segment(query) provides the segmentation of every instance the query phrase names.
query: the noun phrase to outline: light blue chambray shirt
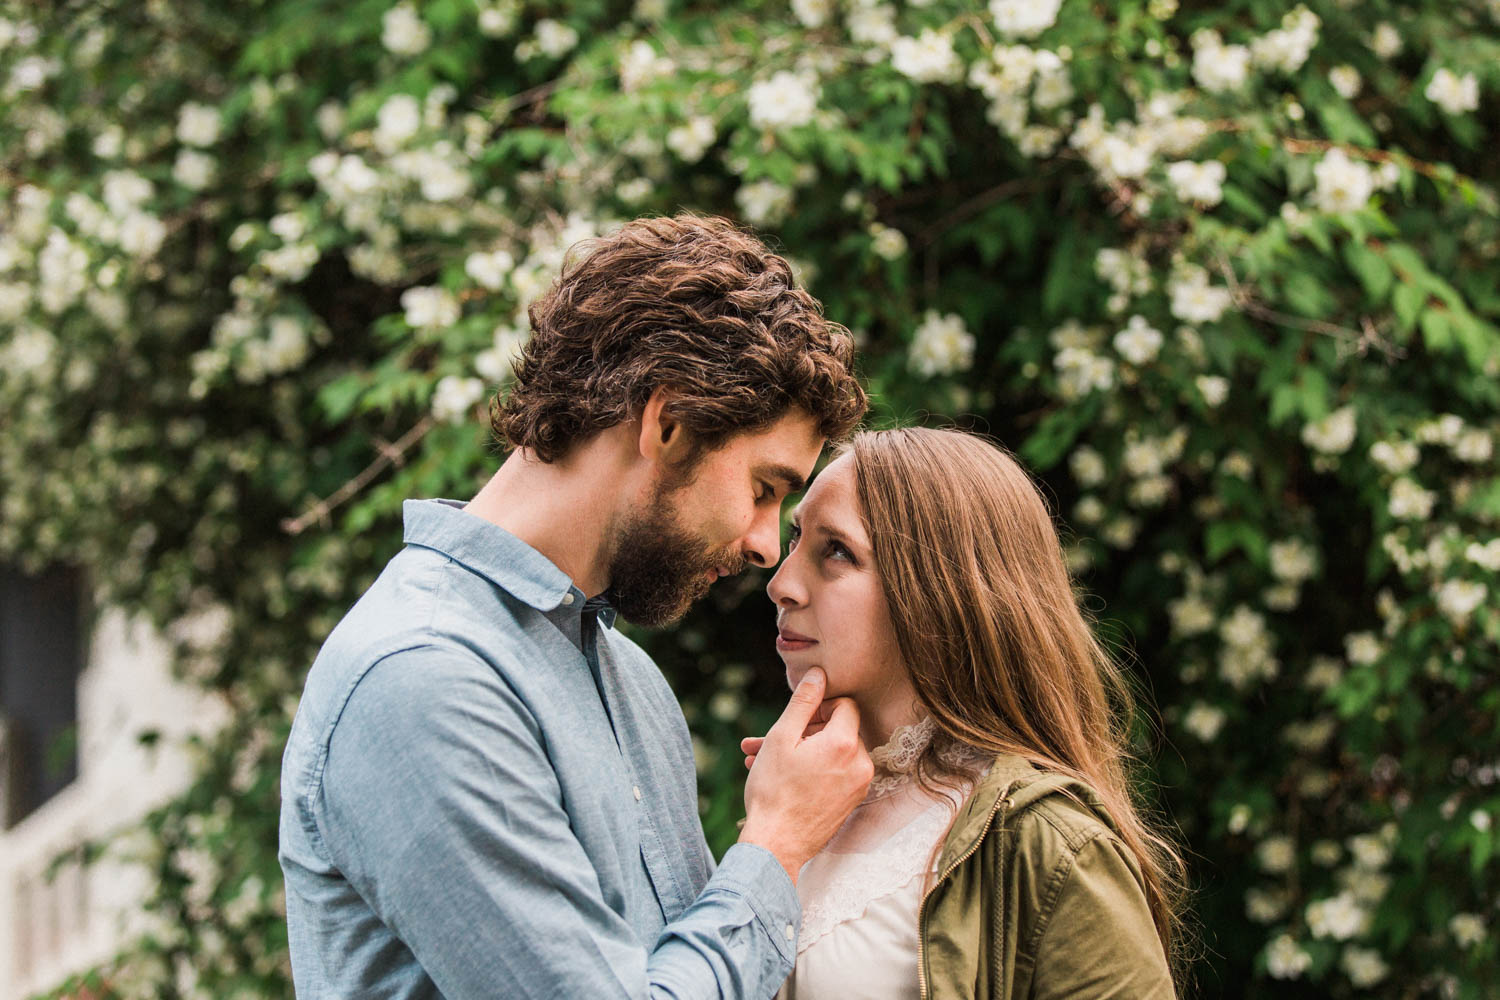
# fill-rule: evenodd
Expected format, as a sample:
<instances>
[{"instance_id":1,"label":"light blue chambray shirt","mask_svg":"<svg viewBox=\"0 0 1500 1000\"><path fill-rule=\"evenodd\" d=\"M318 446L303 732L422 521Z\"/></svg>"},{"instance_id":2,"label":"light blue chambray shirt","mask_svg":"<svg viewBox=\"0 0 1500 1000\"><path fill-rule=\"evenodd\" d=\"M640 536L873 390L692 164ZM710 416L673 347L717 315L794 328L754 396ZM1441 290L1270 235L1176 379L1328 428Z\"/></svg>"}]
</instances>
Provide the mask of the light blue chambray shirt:
<instances>
[{"instance_id":1,"label":"light blue chambray shirt","mask_svg":"<svg viewBox=\"0 0 1500 1000\"><path fill-rule=\"evenodd\" d=\"M280 851L295 988L300 1000L340 998L771 998L793 967L800 910L792 882L770 851L746 843L732 846L716 870L698 819L694 756L682 712L659 670L639 647L613 629L613 609L584 595L557 567L528 545L453 501L406 501L405 546L329 636L310 671L283 758Z\"/></svg>"}]
</instances>

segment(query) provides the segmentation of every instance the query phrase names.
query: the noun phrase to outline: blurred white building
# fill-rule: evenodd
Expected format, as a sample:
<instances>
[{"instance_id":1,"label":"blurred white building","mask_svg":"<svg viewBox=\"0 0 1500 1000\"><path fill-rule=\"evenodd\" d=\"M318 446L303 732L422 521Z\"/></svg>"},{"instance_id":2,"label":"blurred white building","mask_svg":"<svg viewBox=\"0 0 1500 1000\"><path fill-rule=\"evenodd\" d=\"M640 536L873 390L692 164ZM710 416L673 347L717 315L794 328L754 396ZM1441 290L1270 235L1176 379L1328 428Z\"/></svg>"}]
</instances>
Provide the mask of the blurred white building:
<instances>
[{"instance_id":1,"label":"blurred white building","mask_svg":"<svg viewBox=\"0 0 1500 1000\"><path fill-rule=\"evenodd\" d=\"M190 733L210 731L224 723L226 711L221 701L171 677L166 648L157 632L113 609L102 612L86 627L77 599L77 581L67 573L29 577L0 569L0 1000L22 1000L110 957L145 927L142 903L150 887L144 871L127 859L138 838L120 837L151 809L185 787L193 770L183 742ZM85 843L108 843L104 856L90 864L80 863ZM159 735L148 747L139 737L148 731Z\"/></svg>"}]
</instances>

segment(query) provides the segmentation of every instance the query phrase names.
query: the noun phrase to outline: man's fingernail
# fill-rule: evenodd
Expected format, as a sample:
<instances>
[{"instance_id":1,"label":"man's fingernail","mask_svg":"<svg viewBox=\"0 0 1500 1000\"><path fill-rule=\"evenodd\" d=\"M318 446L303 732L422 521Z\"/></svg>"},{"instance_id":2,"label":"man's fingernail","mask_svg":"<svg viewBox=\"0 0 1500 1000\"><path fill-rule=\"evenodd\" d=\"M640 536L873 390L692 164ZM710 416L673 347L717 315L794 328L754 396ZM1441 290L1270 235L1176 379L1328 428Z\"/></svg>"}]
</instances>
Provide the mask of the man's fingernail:
<instances>
[{"instance_id":1,"label":"man's fingernail","mask_svg":"<svg viewBox=\"0 0 1500 1000\"><path fill-rule=\"evenodd\" d=\"M822 669L817 667L811 667L804 675L800 683L804 685L811 683L821 684L825 679Z\"/></svg>"}]
</instances>

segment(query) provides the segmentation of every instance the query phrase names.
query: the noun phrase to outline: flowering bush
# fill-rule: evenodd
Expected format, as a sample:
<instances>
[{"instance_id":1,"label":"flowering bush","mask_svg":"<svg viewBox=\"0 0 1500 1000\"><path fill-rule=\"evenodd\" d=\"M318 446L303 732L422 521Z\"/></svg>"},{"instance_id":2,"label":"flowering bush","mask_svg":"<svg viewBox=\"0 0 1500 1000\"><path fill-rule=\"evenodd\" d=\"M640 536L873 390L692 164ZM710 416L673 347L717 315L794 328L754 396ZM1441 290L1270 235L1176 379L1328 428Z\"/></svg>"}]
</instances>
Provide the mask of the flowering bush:
<instances>
[{"instance_id":1,"label":"flowering bush","mask_svg":"<svg viewBox=\"0 0 1500 1000\"><path fill-rule=\"evenodd\" d=\"M90 568L98 598L147 613L175 637L183 672L224 692L238 710L184 799L154 816L161 928L105 969L98 988L120 996L288 996L276 857L277 763L302 676L320 640L398 545L401 497L470 494L497 462L479 419L566 248L635 214L692 209L733 215L777 237L831 314L857 331L876 404L887 417L937 411L990 430L1045 478L1067 528L1070 563L1160 708L1160 736L1142 750L1195 862L1205 985L1254 995L1487 997L1500 983L1496 901L1500 758L1500 476L1500 309L1495 96L1500 87L1500 5L1493 0L1310 0L1304 5L1057 0L759 1L741 9L673 0L555 5L507 0L229 5L114 2L41 7L0 3L0 556L32 566L64 561ZM731 842L741 799L736 737L765 727L783 696L758 577L727 583L681 629L645 636L674 681L698 738L705 827L718 848Z\"/></svg>"}]
</instances>

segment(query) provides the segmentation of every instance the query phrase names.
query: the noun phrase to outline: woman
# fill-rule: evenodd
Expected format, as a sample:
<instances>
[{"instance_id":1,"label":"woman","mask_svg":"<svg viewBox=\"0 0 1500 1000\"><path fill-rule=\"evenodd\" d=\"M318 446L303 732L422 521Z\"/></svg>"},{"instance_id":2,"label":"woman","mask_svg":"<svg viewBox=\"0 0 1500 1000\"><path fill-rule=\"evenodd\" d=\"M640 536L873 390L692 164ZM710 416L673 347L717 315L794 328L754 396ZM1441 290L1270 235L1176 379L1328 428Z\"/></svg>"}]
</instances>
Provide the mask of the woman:
<instances>
[{"instance_id":1,"label":"woman","mask_svg":"<svg viewBox=\"0 0 1500 1000\"><path fill-rule=\"evenodd\" d=\"M997 447L965 433L914 428L862 433L818 476L794 515L790 551L767 589L778 609L778 645L792 687L815 664L827 674L827 695L853 698L877 771L866 799L797 881L804 909L797 964L781 993L783 1000L934 998L1171 998L1176 893L1182 866L1169 844L1144 822L1130 799L1122 718L1130 709L1122 678L1078 609L1054 526L1035 487L1015 461ZM759 738L743 743L752 767Z\"/></svg>"}]
</instances>

